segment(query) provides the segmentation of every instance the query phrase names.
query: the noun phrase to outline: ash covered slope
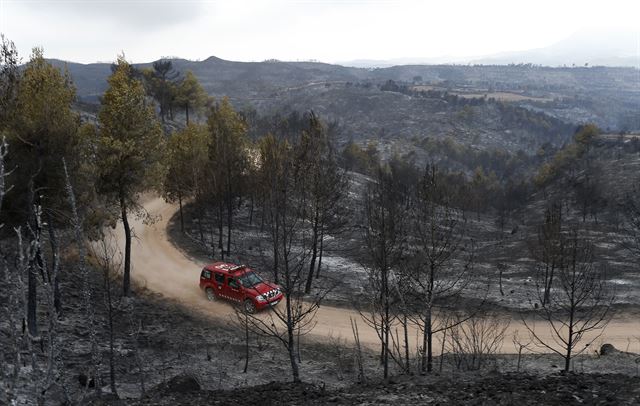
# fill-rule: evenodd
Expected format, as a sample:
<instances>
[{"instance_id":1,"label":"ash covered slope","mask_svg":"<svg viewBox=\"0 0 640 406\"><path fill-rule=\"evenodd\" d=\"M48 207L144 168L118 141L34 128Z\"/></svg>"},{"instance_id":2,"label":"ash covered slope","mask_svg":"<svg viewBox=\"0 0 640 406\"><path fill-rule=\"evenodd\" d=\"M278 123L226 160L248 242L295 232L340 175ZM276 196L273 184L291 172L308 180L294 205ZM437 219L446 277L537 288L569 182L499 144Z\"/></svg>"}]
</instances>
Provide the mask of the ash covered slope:
<instances>
[{"instance_id":1,"label":"ash covered slope","mask_svg":"<svg viewBox=\"0 0 640 406\"><path fill-rule=\"evenodd\" d=\"M285 113L294 110L313 110L325 120L338 123L340 136L338 141L352 140L362 143L374 139L386 157L394 150L400 154L416 150L415 143L426 138L442 139L448 136L458 143L481 149L501 149L515 153L520 150L532 156L544 144L560 145L570 139L574 129L573 125L539 112L535 112L505 103L480 99L470 99L442 94L432 95L409 91L389 91L373 86L339 83L311 85L279 92L270 99L256 102L255 106L263 114Z\"/></svg>"},{"instance_id":2,"label":"ash covered slope","mask_svg":"<svg viewBox=\"0 0 640 406\"><path fill-rule=\"evenodd\" d=\"M375 69L358 68L314 62L287 62L275 61L253 62L237 62L211 57L202 61L172 60L175 69L181 71L192 70L208 93L216 97L229 96L236 106L240 108L256 105L272 104L277 105L282 97L310 86L355 83L367 84L376 87L389 80L410 84L415 83L432 85L442 90L455 94L471 94L491 97L493 92L511 92L519 96L534 96L533 100L520 100L516 103L524 108L542 111L567 122L576 123L593 121L601 127L613 130L640 130L637 114L640 105L640 82L638 69L602 67L556 68L529 65L489 66L449 65L406 65ZM66 65L77 87L77 93L81 102L98 103L99 97L106 88L106 79L110 73L110 64L81 64L51 60L54 65L62 68ZM296 110L304 110L312 107L299 102ZM136 65L141 68L151 67L151 63Z\"/></svg>"}]
</instances>

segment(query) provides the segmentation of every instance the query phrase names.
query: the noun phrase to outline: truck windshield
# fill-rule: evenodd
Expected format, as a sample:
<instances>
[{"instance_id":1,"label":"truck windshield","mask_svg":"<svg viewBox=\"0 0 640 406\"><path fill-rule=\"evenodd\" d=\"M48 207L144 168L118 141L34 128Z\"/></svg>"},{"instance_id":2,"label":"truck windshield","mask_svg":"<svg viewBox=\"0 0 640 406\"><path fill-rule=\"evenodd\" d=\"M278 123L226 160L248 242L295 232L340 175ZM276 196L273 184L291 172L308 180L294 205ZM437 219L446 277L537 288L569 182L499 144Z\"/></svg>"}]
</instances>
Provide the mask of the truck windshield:
<instances>
[{"instance_id":1,"label":"truck windshield","mask_svg":"<svg viewBox=\"0 0 640 406\"><path fill-rule=\"evenodd\" d=\"M262 280L258 275L253 272L248 272L239 278L242 285L249 288L254 286L262 282Z\"/></svg>"}]
</instances>

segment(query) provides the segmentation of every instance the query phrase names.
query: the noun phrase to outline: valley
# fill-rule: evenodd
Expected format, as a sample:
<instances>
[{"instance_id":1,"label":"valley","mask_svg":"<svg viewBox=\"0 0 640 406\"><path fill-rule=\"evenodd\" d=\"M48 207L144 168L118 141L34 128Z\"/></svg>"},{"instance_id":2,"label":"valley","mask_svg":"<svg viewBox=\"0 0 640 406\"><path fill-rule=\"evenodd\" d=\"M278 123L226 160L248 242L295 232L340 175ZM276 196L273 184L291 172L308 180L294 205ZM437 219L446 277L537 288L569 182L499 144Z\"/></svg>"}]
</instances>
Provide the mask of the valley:
<instances>
[{"instance_id":1,"label":"valley","mask_svg":"<svg viewBox=\"0 0 640 406\"><path fill-rule=\"evenodd\" d=\"M640 401L640 70L629 51L636 42L625 31L608 37L581 28L568 38L532 50L485 52L478 42L492 25L484 7L473 11L487 20L472 31L460 8L411 25L416 16L404 2L286 3L293 15L309 11L306 19L291 18L274 3L233 5L221 2L45 3L21 11L34 16L45 9L46 21L28 18L25 27L58 23L58 16L89 6L67 22L80 30L62 37L39 34L47 42L76 44L47 50L39 46L26 53L2 33L0 37L0 404L23 405L341 404L580 405L634 405ZM71 50L97 50L79 61L98 60L100 48L132 44L132 58L122 50L113 61L96 63L65 61ZM454 15L468 49L463 53L450 25L428 35L399 35L406 29L425 31ZM402 49L427 50L436 45L461 57L397 58ZM333 60L354 60L340 64L301 59L313 54L330 55L329 43L338 51ZM352 33L334 41L349 15L348 33L357 32L363 43L354 47ZM507 42L532 28L523 28L496 36ZM553 36L552 11L544 12L545 34ZM387 10L365 36L375 8ZM581 21L577 11L563 19L562 28ZM267 27L254 18L255 9L270 15ZM223 31L195 41L195 33L216 29ZM108 36L98 42L93 35L109 25ZM203 25L226 13L237 18ZM380 48L387 55L357 58ZM283 59L267 56L277 44ZM294 47L307 32L316 37ZM7 24L0 5L0 31ZM256 272L246 280L243 265ZM80 44L77 33L93 41ZM24 7L10 2L9 11Z\"/></svg>"}]
</instances>

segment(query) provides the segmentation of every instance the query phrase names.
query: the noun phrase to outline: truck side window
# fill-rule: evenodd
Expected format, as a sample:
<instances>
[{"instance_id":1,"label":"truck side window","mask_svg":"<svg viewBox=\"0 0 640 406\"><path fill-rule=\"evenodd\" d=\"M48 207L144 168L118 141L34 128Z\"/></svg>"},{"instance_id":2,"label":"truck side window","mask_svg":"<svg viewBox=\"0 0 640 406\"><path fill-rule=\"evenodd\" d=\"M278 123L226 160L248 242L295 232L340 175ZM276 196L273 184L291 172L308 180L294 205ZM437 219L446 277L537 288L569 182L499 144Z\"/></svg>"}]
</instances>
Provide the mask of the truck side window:
<instances>
[{"instance_id":1,"label":"truck side window","mask_svg":"<svg viewBox=\"0 0 640 406\"><path fill-rule=\"evenodd\" d=\"M220 285L224 283L224 275L219 273L215 273L215 279L216 283L220 284Z\"/></svg>"},{"instance_id":2,"label":"truck side window","mask_svg":"<svg viewBox=\"0 0 640 406\"><path fill-rule=\"evenodd\" d=\"M238 288L239 286L237 281L233 278L228 278L228 285L233 288Z\"/></svg>"},{"instance_id":3,"label":"truck side window","mask_svg":"<svg viewBox=\"0 0 640 406\"><path fill-rule=\"evenodd\" d=\"M207 270L203 270L201 276L202 278L207 279L211 279L211 271Z\"/></svg>"}]
</instances>

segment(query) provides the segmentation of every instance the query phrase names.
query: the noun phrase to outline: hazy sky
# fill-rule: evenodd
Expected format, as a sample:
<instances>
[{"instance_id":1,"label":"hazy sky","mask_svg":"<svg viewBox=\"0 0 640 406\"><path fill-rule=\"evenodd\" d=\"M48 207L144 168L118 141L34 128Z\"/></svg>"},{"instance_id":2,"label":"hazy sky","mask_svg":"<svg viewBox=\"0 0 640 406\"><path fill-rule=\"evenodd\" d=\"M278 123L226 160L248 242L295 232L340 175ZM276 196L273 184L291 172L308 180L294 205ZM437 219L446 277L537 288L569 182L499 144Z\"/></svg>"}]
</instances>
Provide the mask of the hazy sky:
<instances>
[{"instance_id":1,"label":"hazy sky","mask_svg":"<svg viewBox=\"0 0 640 406\"><path fill-rule=\"evenodd\" d=\"M387 59L405 57L473 56L548 46L586 27L616 27L639 31L640 0L553 0L503 1L499 0L377 1L234 0L206 1L144 0L0 0L0 31L16 43L22 57L27 58L33 46L43 46L46 56L81 62L112 61L122 50L132 62L152 61L162 56L178 56L190 59L203 59L212 55L231 60L256 61L272 58L283 60L302 60L313 59L330 62L364 59Z\"/></svg>"}]
</instances>

